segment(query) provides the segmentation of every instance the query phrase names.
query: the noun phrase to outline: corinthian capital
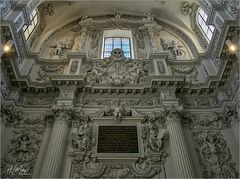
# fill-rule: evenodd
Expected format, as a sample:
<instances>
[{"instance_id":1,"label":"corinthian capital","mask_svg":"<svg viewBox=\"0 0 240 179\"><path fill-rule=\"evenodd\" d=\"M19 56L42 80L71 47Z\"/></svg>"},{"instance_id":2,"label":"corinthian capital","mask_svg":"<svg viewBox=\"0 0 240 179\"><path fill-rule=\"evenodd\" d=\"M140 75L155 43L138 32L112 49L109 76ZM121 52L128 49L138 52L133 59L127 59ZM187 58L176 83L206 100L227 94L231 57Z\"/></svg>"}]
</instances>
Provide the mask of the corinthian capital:
<instances>
[{"instance_id":1,"label":"corinthian capital","mask_svg":"<svg viewBox=\"0 0 240 179\"><path fill-rule=\"evenodd\" d=\"M51 115L50 115L53 121L60 121L64 122L68 124L70 124L71 121L74 120L74 112L70 109L64 108L64 106L60 107L62 108L57 108L52 110L51 113Z\"/></svg>"},{"instance_id":2,"label":"corinthian capital","mask_svg":"<svg viewBox=\"0 0 240 179\"><path fill-rule=\"evenodd\" d=\"M183 109L180 107L172 106L171 108L167 109L166 110L166 123L167 125L174 122L180 122L181 120L180 111Z\"/></svg>"}]
</instances>

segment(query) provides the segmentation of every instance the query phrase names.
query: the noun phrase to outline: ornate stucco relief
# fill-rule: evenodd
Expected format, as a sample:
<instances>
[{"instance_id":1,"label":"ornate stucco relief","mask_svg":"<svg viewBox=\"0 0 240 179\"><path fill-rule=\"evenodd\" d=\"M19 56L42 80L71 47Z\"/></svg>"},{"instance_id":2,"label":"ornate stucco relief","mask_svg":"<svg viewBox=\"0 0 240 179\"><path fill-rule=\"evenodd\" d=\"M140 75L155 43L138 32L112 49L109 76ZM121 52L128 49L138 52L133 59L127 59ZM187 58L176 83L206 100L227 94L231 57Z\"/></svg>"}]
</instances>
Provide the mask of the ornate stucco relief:
<instances>
[{"instance_id":1,"label":"ornate stucco relief","mask_svg":"<svg viewBox=\"0 0 240 179\"><path fill-rule=\"evenodd\" d=\"M228 5L227 3L228 10L235 19L238 17L239 17L240 4L238 0L234 0L230 1L227 1Z\"/></svg>"},{"instance_id":2,"label":"ornate stucco relief","mask_svg":"<svg viewBox=\"0 0 240 179\"><path fill-rule=\"evenodd\" d=\"M218 109L211 111L204 110L201 112L191 112L186 109L181 113L182 121L184 125L184 127L188 128L191 130L220 130L228 128L235 124L235 122L239 121L238 117L237 106L236 104L232 103L226 103L223 109Z\"/></svg>"},{"instance_id":3,"label":"ornate stucco relief","mask_svg":"<svg viewBox=\"0 0 240 179\"><path fill-rule=\"evenodd\" d=\"M67 38L62 41L60 41L55 44L51 46L50 47L52 48L50 52L49 53L50 57L63 55L64 54L69 51L71 51L71 50L73 47L73 39L69 39Z\"/></svg>"},{"instance_id":4,"label":"ornate stucco relief","mask_svg":"<svg viewBox=\"0 0 240 179\"><path fill-rule=\"evenodd\" d=\"M184 2L183 5L182 9L182 13L185 15L188 15L192 13L193 9L193 4L191 4L188 2Z\"/></svg>"},{"instance_id":5,"label":"ornate stucco relief","mask_svg":"<svg viewBox=\"0 0 240 179\"><path fill-rule=\"evenodd\" d=\"M195 83L199 81L198 78L198 71L196 67L194 66L190 67L192 66L186 65L177 65L172 67L172 73L175 75L185 75L185 83L190 84Z\"/></svg>"},{"instance_id":6,"label":"ornate stucco relief","mask_svg":"<svg viewBox=\"0 0 240 179\"><path fill-rule=\"evenodd\" d=\"M31 105L47 106L52 105L55 101L59 94L59 92L55 92L53 91L51 92L45 93L41 93L37 94L33 92L25 92L22 94L21 95L19 101L20 104L28 106Z\"/></svg>"},{"instance_id":7,"label":"ornate stucco relief","mask_svg":"<svg viewBox=\"0 0 240 179\"><path fill-rule=\"evenodd\" d=\"M100 41L102 33L98 30L94 29L91 32L91 40L90 47L88 53L89 58L95 58L99 57L99 50L101 46L100 43L101 39Z\"/></svg>"},{"instance_id":8,"label":"ornate stucco relief","mask_svg":"<svg viewBox=\"0 0 240 179\"><path fill-rule=\"evenodd\" d=\"M203 177L210 178L229 178L229 177L233 178L237 178L239 177L239 173L236 169L235 167L235 163L232 158L232 156L226 142L223 137L221 133L218 131L199 131L197 132L193 132L193 137L195 144L196 149L198 153L201 166L202 166L203 176Z\"/></svg>"},{"instance_id":9,"label":"ornate stucco relief","mask_svg":"<svg viewBox=\"0 0 240 179\"><path fill-rule=\"evenodd\" d=\"M73 60L71 63L71 65L69 71L70 74L76 74L77 71L79 66L79 61L77 60Z\"/></svg>"},{"instance_id":10,"label":"ornate stucco relief","mask_svg":"<svg viewBox=\"0 0 240 179\"><path fill-rule=\"evenodd\" d=\"M50 82L51 78L50 76L53 75L59 75L63 74L65 66L63 65L41 65L38 69L37 74L35 74L35 70L32 71L33 74L34 72L35 80L36 81L42 83L46 82Z\"/></svg>"},{"instance_id":11,"label":"ornate stucco relief","mask_svg":"<svg viewBox=\"0 0 240 179\"><path fill-rule=\"evenodd\" d=\"M4 1L1 1L0 6L1 12L3 17L5 17L10 11L11 10L11 6L10 1L6 0L2 0Z\"/></svg>"},{"instance_id":12,"label":"ornate stucco relief","mask_svg":"<svg viewBox=\"0 0 240 179\"><path fill-rule=\"evenodd\" d=\"M114 49L112 52L110 57L102 61L93 62L91 68L88 73L87 77L87 81L90 83L94 83L96 85L106 85L117 86L134 85L143 83L147 83L146 82L148 78L148 65L143 63L144 62L138 62L132 61L128 59L124 56L124 52L120 49Z\"/></svg>"},{"instance_id":13,"label":"ornate stucco relief","mask_svg":"<svg viewBox=\"0 0 240 179\"><path fill-rule=\"evenodd\" d=\"M18 129L14 129L12 137L9 142L8 146L4 155L2 159L1 173L1 177L10 177L10 178L14 177L18 177L31 178L31 177L33 173L34 165L36 161L42 139L42 135L44 130L40 128L39 129L27 128L16 128Z\"/></svg>"},{"instance_id":14,"label":"ornate stucco relief","mask_svg":"<svg viewBox=\"0 0 240 179\"><path fill-rule=\"evenodd\" d=\"M145 38L144 38L146 34L145 31L140 28L140 29L135 30L134 29L133 34L135 38L136 42L135 41L137 52L137 58L142 59L147 58L147 53L146 49Z\"/></svg>"},{"instance_id":15,"label":"ornate stucco relief","mask_svg":"<svg viewBox=\"0 0 240 179\"><path fill-rule=\"evenodd\" d=\"M90 117L83 114L80 118L81 120L77 132L73 132L71 136L72 142L72 149L69 154L72 159L72 167L70 175L72 177L84 177L88 178L97 177L105 178L120 177L128 177L133 178L152 177L162 172L162 166L165 162L167 155L165 151L168 138L167 131L163 127L159 127L159 122L158 118L151 116L146 116L142 122L141 126L142 134L142 139L144 144L145 154L134 161L126 163L122 163L116 160L114 164L110 162L110 163L99 160L95 152L94 147L96 144L95 132L93 127L94 123L92 122Z\"/></svg>"}]
</instances>

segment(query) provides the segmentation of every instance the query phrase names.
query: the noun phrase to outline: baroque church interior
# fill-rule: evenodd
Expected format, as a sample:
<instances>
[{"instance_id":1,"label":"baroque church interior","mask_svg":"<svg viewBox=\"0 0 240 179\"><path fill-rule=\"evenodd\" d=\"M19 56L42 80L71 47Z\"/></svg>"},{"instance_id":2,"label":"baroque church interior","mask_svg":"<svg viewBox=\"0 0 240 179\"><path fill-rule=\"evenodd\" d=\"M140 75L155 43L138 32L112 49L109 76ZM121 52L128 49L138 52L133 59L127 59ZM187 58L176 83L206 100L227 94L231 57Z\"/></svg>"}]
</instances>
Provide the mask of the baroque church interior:
<instances>
[{"instance_id":1,"label":"baroque church interior","mask_svg":"<svg viewBox=\"0 0 240 179\"><path fill-rule=\"evenodd\" d=\"M1 66L1 178L239 178L239 91L238 70L240 54L239 23L240 0L232 0L106 0L0 0L1 16L1 39L0 44Z\"/></svg>"}]
</instances>

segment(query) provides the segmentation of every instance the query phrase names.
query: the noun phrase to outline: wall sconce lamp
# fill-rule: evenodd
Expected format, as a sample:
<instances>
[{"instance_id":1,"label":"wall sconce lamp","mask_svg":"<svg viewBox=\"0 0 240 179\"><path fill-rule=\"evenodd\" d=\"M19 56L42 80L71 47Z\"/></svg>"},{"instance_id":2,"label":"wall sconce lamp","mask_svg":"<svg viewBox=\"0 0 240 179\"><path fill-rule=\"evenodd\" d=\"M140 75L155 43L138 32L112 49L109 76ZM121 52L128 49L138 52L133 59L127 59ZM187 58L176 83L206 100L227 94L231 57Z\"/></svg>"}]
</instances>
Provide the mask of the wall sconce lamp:
<instances>
[{"instance_id":1,"label":"wall sconce lamp","mask_svg":"<svg viewBox=\"0 0 240 179\"><path fill-rule=\"evenodd\" d=\"M230 40L226 40L226 42L225 42L228 47L230 54L236 54L237 50L238 50L237 45L232 43Z\"/></svg>"},{"instance_id":2,"label":"wall sconce lamp","mask_svg":"<svg viewBox=\"0 0 240 179\"><path fill-rule=\"evenodd\" d=\"M7 57L12 54L11 51L12 53L13 40L8 40L7 43L3 44L0 42L0 54L1 60L6 58Z\"/></svg>"},{"instance_id":3,"label":"wall sconce lamp","mask_svg":"<svg viewBox=\"0 0 240 179\"><path fill-rule=\"evenodd\" d=\"M12 40L8 40L8 41L5 45L1 45L1 51L3 51L3 53L8 53L11 49L11 48L13 45L13 41Z\"/></svg>"}]
</instances>

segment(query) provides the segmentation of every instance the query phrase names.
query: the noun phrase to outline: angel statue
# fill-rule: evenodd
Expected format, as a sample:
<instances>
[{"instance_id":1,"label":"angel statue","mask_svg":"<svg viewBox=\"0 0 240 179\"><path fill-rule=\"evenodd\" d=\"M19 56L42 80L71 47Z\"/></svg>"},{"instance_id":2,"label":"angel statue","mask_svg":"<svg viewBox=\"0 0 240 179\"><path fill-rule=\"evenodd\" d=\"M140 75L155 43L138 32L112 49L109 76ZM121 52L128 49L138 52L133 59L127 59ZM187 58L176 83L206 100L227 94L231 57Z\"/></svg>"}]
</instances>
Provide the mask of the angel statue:
<instances>
[{"instance_id":1,"label":"angel statue","mask_svg":"<svg viewBox=\"0 0 240 179\"><path fill-rule=\"evenodd\" d=\"M31 140L29 136L28 138L28 136L24 134L24 136L23 134L20 138L19 136L19 141L20 145L18 149L17 150L17 162L23 162L23 160L27 160L27 158L29 154L30 151L29 146L31 144Z\"/></svg>"}]
</instances>

